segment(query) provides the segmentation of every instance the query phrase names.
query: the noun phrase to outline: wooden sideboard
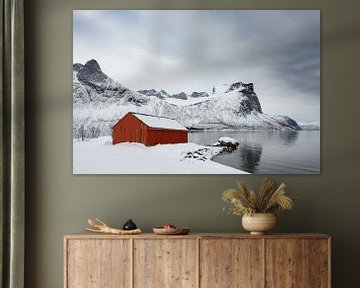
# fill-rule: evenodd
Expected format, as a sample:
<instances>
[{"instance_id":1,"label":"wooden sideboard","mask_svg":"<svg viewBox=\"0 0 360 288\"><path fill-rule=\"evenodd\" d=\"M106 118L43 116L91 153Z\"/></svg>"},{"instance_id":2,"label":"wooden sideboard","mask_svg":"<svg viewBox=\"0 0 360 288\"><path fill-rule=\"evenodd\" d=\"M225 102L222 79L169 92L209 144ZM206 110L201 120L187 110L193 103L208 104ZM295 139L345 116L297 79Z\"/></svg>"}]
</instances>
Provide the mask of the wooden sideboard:
<instances>
[{"instance_id":1,"label":"wooden sideboard","mask_svg":"<svg viewBox=\"0 0 360 288\"><path fill-rule=\"evenodd\" d=\"M274 234L262 236L252 236L245 234L192 234L184 236L160 236L153 234L144 234L133 236L121 236L90 234L65 235L64 242L64 288L71 288L170 288L174 287L191 288L234 288L238 287L245 288L323 288L331 286L330 237L322 234Z\"/></svg>"}]
</instances>

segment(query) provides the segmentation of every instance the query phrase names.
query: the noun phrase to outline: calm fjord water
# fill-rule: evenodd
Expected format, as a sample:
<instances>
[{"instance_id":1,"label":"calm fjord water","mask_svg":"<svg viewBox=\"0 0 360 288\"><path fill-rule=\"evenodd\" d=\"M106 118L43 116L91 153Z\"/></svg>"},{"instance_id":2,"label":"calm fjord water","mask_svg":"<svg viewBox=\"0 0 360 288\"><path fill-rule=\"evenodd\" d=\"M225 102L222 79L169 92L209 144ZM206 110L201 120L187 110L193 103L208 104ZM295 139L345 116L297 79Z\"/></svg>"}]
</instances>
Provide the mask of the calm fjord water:
<instances>
[{"instance_id":1,"label":"calm fjord water","mask_svg":"<svg viewBox=\"0 0 360 288\"><path fill-rule=\"evenodd\" d=\"M210 145L216 142L219 137L226 136L236 139L240 143L237 150L231 153L223 153L214 157L213 161L251 173L260 174L316 174L320 173L320 131L301 131L297 132L291 131L275 131L271 130L259 131L231 131L224 130L220 131L198 131L189 133L189 141L199 144Z\"/></svg>"}]
</instances>

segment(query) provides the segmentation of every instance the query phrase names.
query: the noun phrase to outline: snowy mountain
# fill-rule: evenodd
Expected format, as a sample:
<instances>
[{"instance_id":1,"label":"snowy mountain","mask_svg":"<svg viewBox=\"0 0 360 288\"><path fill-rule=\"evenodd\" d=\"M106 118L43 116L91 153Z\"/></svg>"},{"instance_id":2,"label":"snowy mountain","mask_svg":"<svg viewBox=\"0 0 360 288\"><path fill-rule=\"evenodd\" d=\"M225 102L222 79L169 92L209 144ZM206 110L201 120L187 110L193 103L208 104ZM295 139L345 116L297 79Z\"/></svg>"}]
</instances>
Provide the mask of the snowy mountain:
<instances>
[{"instance_id":1,"label":"snowy mountain","mask_svg":"<svg viewBox=\"0 0 360 288\"><path fill-rule=\"evenodd\" d=\"M101 69L96 60L90 60L84 65L77 63L73 65L73 128L75 137L85 131L101 131L100 135L110 135L112 125L129 111L171 118L175 119L188 128L197 129L267 129L302 130L296 121L286 116L270 115L263 113L262 108L252 83L246 84L241 82L209 88L209 91L199 92L194 92L189 95L183 92L172 95L163 90L157 90L153 89L136 91L132 91L106 75Z\"/></svg>"},{"instance_id":2,"label":"snowy mountain","mask_svg":"<svg viewBox=\"0 0 360 288\"><path fill-rule=\"evenodd\" d=\"M194 98L205 97L209 97L209 94L206 92L192 92L189 96L189 97Z\"/></svg>"},{"instance_id":3,"label":"snowy mountain","mask_svg":"<svg viewBox=\"0 0 360 288\"><path fill-rule=\"evenodd\" d=\"M169 94L164 90L163 89L159 90L154 89L151 89L147 90L138 90L137 92L143 95L148 96L154 96L160 99L173 98L185 100L187 100L191 98L207 97L210 95L206 92L193 92L190 94L186 94L185 92L181 92L176 94L171 95Z\"/></svg>"},{"instance_id":4,"label":"snowy mountain","mask_svg":"<svg viewBox=\"0 0 360 288\"><path fill-rule=\"evenodd\" d=\"M154 96L160 99L164 99L172 97L166 91L161 89L160 91L153 89L149 89L151 90L138 90L137 92L143 95L148 96Z\"/></svg>"},{"instance_id":5,"label":"snowy mountain","mask_svg":"<svg viewBox=\"0 0 360 288\"><path fill-rule=\"evenodd\" d=\"M184 92L181 92L177 94L173 94L172 97L173 98L179 99L186 100L188 99L188 95Z\"/></svg>"},{"instance_id":6,"label":"snowy mountain","mask_svg":"<svg viewBox=\"0 0 360 288\"><path fill-rule=\"evenodd\" d=\"M74 105L80 104L81 105L89 103L96 103L101 102L110 104L115 103L119 100L128 97L130 102L134 93L128 89L104 74L96 60L90 60L84 65L77 63L73 65L73 99ZM147 99L139 99L140 104L145 104Z\"/></svg>"},{"instance_id":7,"label":"snowy mountain","mask_svg":"<svg viewBox=\"0 0 360 288\"><path fill-rule=\"evenodd\" d=\"M320 130L320 122L314 122L308 123L300 122L302 123L298 123L302 130L314 131L319 130Z\"/></svg>"}]
</instances>

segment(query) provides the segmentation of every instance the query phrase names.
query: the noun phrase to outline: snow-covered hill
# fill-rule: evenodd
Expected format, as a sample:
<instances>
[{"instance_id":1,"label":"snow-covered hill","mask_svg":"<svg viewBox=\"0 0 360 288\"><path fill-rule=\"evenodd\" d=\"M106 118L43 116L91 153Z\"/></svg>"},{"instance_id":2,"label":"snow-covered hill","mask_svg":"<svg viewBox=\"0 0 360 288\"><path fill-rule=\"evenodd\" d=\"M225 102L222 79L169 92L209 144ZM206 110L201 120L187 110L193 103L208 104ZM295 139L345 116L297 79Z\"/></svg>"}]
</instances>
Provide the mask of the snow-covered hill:
<instances>
[{"instance_id":1,"label":"snow-covered hill","mask_svg":"<svg viewBox=\"0 0 360 288\"><path fill-rule=\"evenodd\" d=\"M302 131L303 130L313 131L320 130L320 122L314 122L308 123L302 122L297 124L301 127Z\"/></svg>"},{"instance_id":2,"label":"snow-covered hill","mask_svg":"<svg viewBox=\"0 0 360 288\"><path fill-rule=\"evenodd\" d=\"M107 76L101 69L96 60L90 60L84 65L77 63L73 65L73 123L74 137L79 137L79 133L87 133L89 137L93 137L94 131L100 131L100 135L110 135L112 125L129 111L171 118L175 119L188 128L199 129L269 129L302 130L296 121L286 116L270 115L263 113L262 108L252 83L248 84L240 82L211 88L207 91L201 92L194 92L188 95L183 92L178 94L172 95L163 90L158 91L154 89L133 91Z\"/></svg>"}]
</instances>

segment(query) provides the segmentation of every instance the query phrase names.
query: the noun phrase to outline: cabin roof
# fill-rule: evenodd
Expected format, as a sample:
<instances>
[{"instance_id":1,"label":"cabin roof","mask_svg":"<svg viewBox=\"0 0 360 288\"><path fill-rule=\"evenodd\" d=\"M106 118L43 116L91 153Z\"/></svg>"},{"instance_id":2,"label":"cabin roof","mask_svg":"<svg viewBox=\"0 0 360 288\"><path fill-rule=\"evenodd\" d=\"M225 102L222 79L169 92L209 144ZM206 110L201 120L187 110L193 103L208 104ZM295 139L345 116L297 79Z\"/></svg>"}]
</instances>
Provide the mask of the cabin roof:
<instances>
[{"instance_id":1,"label":"cabin roof","mask_svg":"<svg viewBox=\"0 0 360 288\"><path fill-rule=\"evenodd\" d=\"M178 130L187 131L187 128L182 125L177 121L173 119L162 117L153 116L144 114L136 113L131 113L149 127L154 128L161 129Z\"/></svg>"}]
</instances>

